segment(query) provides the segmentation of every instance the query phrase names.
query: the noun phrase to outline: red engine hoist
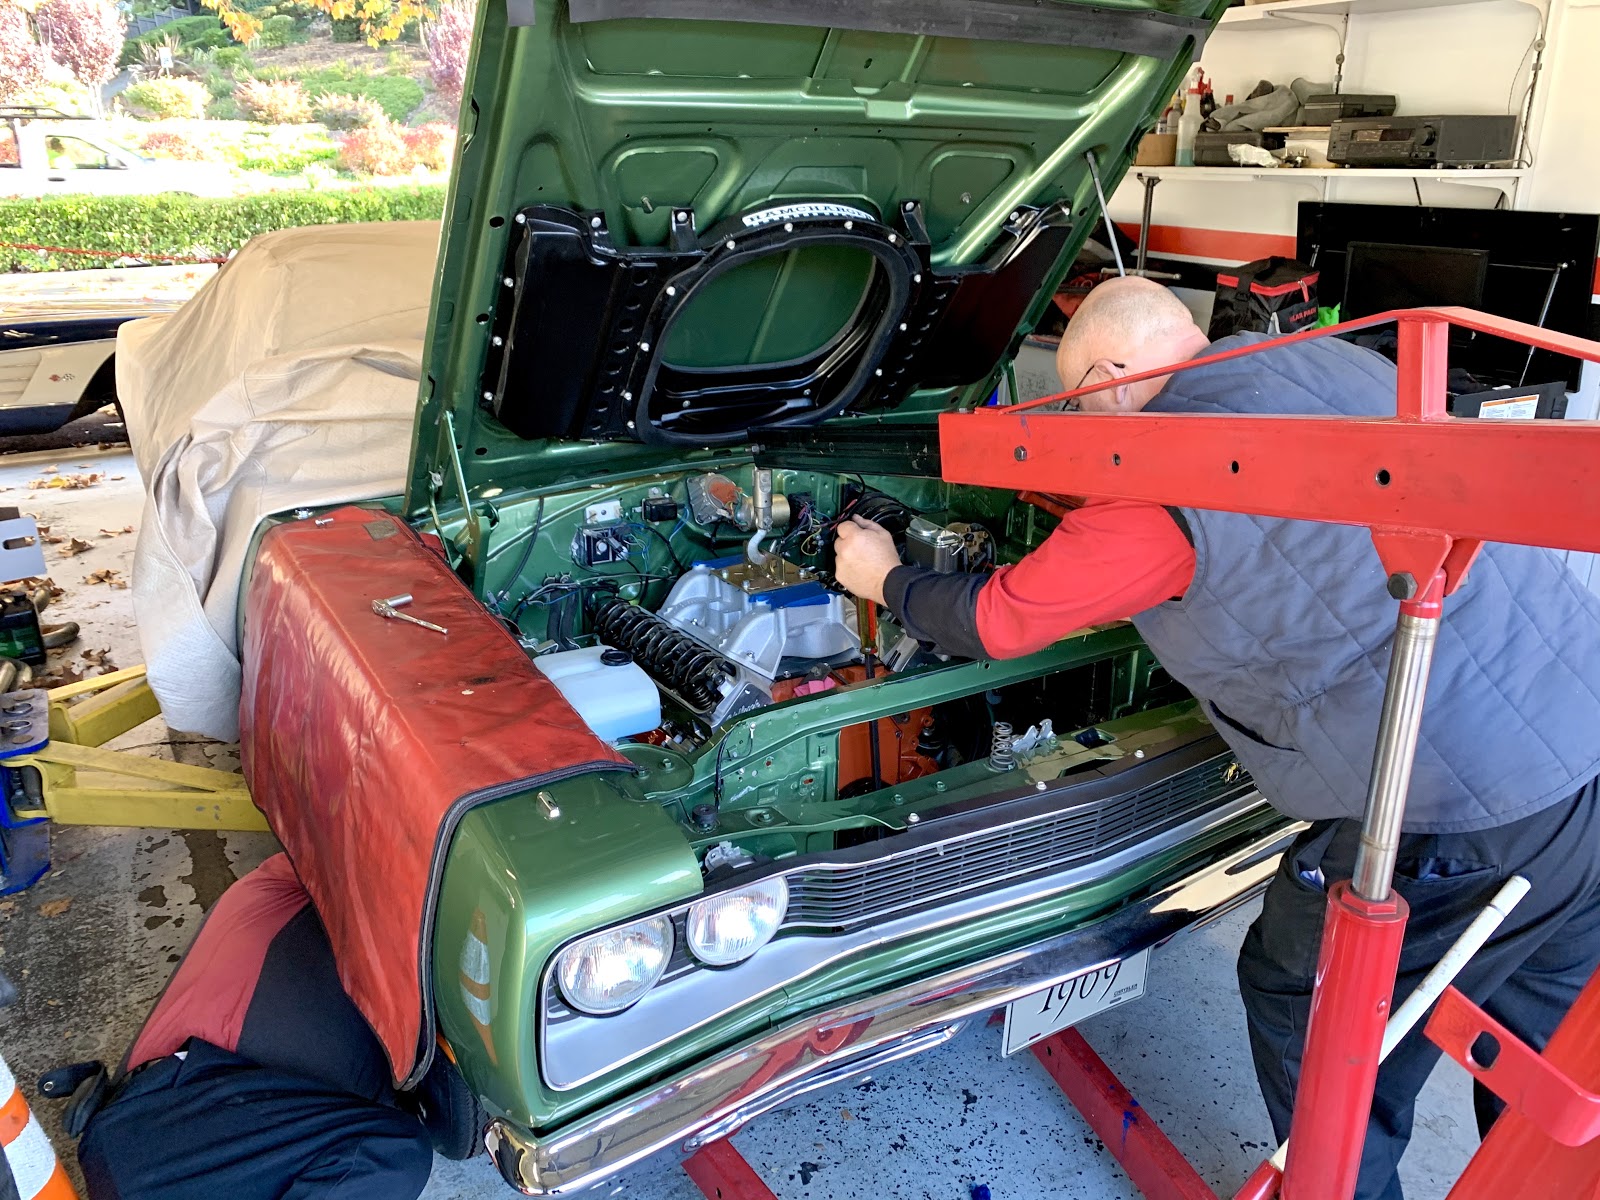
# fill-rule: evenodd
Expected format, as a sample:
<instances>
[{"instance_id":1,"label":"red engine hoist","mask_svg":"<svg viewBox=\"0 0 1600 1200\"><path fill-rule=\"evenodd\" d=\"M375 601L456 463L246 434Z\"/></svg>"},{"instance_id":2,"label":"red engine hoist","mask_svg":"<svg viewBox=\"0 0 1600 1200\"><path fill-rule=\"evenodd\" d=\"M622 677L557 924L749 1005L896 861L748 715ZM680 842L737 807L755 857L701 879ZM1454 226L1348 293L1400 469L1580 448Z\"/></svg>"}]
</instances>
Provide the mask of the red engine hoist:
<instances>
[{"instance_id":1,"label":"red engine hoist","mask_svg":"<svg viewBox=\"0 0 1600 1200\"><path fill-rule=\"evenodd\" d=\"M1600 552L1600 422L1456 420L1446 413L1447 345L1452 325L1600 364L1600 344L1463 309L1429 309L1392 313L1302 333L1023 404L941 416L942 475L950 482L1368 526L1400 611L1353 879L1332 884L1286 1164L1262 1163L1234 1200L1349 1200L1354 1191L1406 921L1406 906L1391 885L1429 671L1445 599L1460 586L1484 541ZM1426 1027L1427 1036L1508 1105L1450 1193L1450 1200L1600 1200L1600 978L1597 972L1540 1055L1451 988L1444 993ZM1397 412L1393 419L1042 412L1052 402L1314 338L1390 323L1398 323ZM1069 1030L1033 1047L1037 1055L1149 1200L1216 1200L1211 1190L1075 1031ZM703 1149L684 1165L708 1196L754 1199L773 1195L725 1141Z\"/></svg>"}]
</instances>

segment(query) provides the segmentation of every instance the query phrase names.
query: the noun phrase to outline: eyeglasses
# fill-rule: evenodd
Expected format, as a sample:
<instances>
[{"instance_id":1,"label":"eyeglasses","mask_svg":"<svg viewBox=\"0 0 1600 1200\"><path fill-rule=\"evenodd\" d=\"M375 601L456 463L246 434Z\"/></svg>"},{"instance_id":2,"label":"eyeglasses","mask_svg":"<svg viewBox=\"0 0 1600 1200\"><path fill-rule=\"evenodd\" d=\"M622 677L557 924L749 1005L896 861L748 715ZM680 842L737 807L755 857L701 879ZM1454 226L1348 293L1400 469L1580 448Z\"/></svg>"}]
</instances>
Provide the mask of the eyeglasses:
<instances>
[{"instance_id":1,"label":"eyeglasses","mask_svg":"<svg viewBox=\"0 0 1600 1200\"><path fill-rule=\"evenodd\" d=\"M1088 368L1078 383L1072 390L1076 391L1084 386L1100 364L1097 361ZM1127 370L1127 364L1118 362L1113 362L1109 364L1119 370Z\"/></svg>"},{"instance_id":2,"label":"eyeglasses","mask_svg":"<svg viewBox=\"0 0 1600 1200\"><path fill-rule=\"evenodd\" d=\"M1100 365L1097 361L1089 367L1076 385L1069 391L1076 391L1085 386ZM1081 397L1063 401L1063 411L1077 411L1081 409ZM1120 370L1127 370L1127 364L1112 361L1111 366Z\"/></svg>"}]
</instances>

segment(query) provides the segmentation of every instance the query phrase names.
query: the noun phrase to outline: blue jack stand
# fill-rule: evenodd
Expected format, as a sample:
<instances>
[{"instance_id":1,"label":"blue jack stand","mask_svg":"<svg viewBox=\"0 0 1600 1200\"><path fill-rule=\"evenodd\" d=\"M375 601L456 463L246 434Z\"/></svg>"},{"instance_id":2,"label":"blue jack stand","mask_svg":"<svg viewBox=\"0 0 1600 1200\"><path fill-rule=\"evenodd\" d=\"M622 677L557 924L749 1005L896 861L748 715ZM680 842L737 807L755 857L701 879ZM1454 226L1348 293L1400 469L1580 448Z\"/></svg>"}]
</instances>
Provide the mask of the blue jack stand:
<instances>
[{"instance_id":1,"label":"blue jack stand","mask_svg":"<svg viewBox=\"0 0 1600 1200\"><path fill-rule=\"evenodd\" d=\"M32 771L35 781L38 773L34 768L13 768L2 766L5 759L36 750L48 742L48 693L38 689L9 694L0 713L0 896L21 891L35 884L50 868L49 820L45 817L19 815L19 811L36 811L41 805L40 797L28 794L24 771Z\"/></svg>"}]
</instances>

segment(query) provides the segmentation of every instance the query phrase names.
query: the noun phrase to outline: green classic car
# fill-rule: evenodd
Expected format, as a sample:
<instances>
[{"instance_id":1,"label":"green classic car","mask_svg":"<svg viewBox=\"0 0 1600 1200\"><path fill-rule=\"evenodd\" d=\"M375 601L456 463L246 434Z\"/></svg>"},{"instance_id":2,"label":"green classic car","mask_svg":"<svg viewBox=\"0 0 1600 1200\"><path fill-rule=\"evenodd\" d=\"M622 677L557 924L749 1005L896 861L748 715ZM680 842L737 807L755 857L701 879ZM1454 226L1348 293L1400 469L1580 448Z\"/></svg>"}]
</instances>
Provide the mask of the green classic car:
<instances>
[{"instance_id":1,"label":"green classic car","mask_svg":"<svg viewBox=\"0 0 1600 1200\"><path fill-rule=\"evenodd\" d=\"M830 578L832 525L854 512L894 529L910 562L974 573L1017 560L1050 533L1058 503L941 482L935 416L948 409L1009 402L1008 365L1102 215L1095 187L1113 187L1225 5L1221 0L511 0L481 5L404 498L276 524L262 536L245 607L245 755L252 786L318 900L350 988L389 1045L397 1079L446 1081L461 1154L485 1141L507 1182L530 1196L581 1192L656 1154L703 1146L775 1107L943 1043L1002 1010L1013 1050L1097 1008L1137 998L1163 943L1248 899L1268 879L1291 832L1129 626L1099 627L1012 662L951 660L838 590Z\"/></svg>"}]
</instances>

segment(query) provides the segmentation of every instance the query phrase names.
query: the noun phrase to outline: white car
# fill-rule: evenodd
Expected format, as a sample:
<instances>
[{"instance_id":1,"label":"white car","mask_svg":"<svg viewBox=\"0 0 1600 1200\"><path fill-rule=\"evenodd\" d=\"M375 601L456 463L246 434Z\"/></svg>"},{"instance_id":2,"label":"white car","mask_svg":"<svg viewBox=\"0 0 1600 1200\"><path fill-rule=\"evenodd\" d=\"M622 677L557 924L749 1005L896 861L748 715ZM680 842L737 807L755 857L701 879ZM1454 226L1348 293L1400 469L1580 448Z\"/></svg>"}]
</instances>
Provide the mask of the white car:
<instances>
[{"instance_id":1,"label":"white car","mask_svg":"<svg viewBox=\"0 0 1600 1200\"><path fill-rule=\"evenodd\" d=\"M135 305L126 301L58 303L12 303L0 305L0 437L50 433L68 423L116 402L114 354L118 327L129 320L174 309L176 300L143 300Z\"/></svg>"},{"instance_id":2,"label":"white car","mask_svg":"<svg viewBox=\"0 0 1600 1200\"><path fill-rule=\"evenodd\" d=\"M215 197L233 195L238 185L227 168L219 164L175 162L149 158L112 141L96 122L33 107L0 107L0 195L27 197L67 194L118 195L176 193Z\"/></svg>"}]
</instances>

